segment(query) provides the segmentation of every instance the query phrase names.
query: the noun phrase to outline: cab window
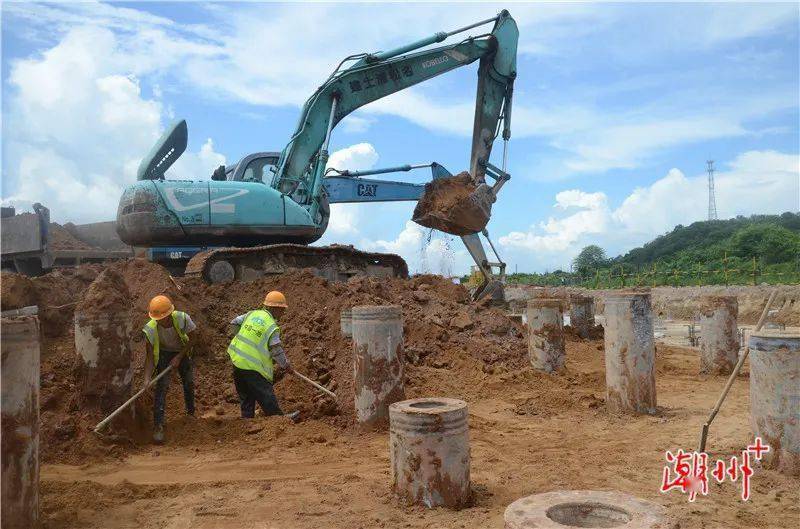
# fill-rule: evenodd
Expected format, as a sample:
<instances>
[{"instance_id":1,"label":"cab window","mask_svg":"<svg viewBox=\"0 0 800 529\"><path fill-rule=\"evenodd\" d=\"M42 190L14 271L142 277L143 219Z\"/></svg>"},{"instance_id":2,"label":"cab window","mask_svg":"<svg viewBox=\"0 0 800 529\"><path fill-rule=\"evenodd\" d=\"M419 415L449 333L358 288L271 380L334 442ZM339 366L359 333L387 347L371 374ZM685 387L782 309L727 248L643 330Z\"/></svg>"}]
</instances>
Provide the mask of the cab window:
<instances>
[{"instance_id":1,"label":"cab window","mask_svg":"<svg viewBox=\"0 0 800 529\"><path fill-rule=\"evenodd\" d=\"M252 182L271 182L272 172L268 169L274 164L270 163L274 159L266 157L262 157L260 158L256 158L250 161L242 174L242 180Z\"/></svg>"}]
</instances>

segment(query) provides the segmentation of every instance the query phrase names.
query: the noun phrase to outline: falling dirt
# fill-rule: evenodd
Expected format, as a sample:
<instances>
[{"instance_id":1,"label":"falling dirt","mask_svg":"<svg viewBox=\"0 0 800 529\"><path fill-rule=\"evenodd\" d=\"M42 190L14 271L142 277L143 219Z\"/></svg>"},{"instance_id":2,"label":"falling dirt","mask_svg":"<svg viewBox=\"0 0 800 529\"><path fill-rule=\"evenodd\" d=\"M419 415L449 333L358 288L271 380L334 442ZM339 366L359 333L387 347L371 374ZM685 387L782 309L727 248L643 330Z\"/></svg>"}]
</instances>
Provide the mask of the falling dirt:
<instances>
[{"instance_id":1,"label":"falling dirt","mask_svg":"<svg viewBox=\"0 0 800 529\"><path fill-rule=\"evenodd\" d=\"M485 187L480 191L467 171L454 176L435 180L425 185L425 191L414 210L412 220L423 226L436 229L454 235L466 235L482 231L488 222L490 214L491 201L486 198Z\"/></svg>"}]
</instances>

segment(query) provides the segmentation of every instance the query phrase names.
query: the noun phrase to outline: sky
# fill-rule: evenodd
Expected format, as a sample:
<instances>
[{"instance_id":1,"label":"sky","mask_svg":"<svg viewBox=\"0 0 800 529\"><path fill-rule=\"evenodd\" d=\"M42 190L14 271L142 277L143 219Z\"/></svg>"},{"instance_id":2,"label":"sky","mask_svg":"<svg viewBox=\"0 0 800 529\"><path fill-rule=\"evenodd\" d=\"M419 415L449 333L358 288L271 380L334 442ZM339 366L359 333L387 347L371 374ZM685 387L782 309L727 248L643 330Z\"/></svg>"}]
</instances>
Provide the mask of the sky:
<instances>
[{"instance_id":1,"label":"sky","mask_svg":"<svg viewBox=\"0 0 800 529\"><path fill-rule=\"evenodd\" d=\"M302 104L345 55L384 50L484 19L507 7L519 25L520 33L508 169L513 177L498 196L488 230L509 271L538 272L565 269L584 246L597 243L613 257L673 229L708 217L706 161L714 159L718 218L800 210L799 4L795 3L492 3L312 4L160 2L4 3L0 4L2 31L2 200L23 210L35 201L49 206L53 221L81 223L114 219L122 188L135 181L137 165L166 127L176 119L188 120L189 148L168 174L173 179L208 179L218 164L231 164L253 151L281 151L294 130ZM353 170L437 161L456 174L469 166L477 67L475 63L365 106L346 118L332 133L330 166ZM333 205L329 229L319 244L344 243L368 250L400 253L414 272L465 273L471 261L459 239L427 231L409 220L415 203ZM425 183L431 173L420 171L383 177ZM500 166L501 145L498 141L491 161Z\"/></svg>"}]
</instances>

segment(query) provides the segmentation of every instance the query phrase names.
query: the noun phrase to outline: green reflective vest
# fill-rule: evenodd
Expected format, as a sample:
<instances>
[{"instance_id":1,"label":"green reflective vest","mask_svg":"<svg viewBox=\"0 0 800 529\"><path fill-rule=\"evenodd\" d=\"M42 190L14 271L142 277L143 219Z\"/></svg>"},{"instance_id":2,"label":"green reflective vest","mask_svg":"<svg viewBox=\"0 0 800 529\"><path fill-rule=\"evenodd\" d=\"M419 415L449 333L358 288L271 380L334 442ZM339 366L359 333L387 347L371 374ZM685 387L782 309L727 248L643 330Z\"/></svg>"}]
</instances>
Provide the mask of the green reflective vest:
<instances>
[{"instance_id":1,"label":"green reflective vest","mask_svg":"<svg viewBox=\"0 0 800 529\"><path fill-rule=\"evenodd\" d=\"M269 348L269 341L272 336L279 328L275 320L267 310L259 309L247 313L236 336L231 341L227 351L234 365L240 369L256 371L272 383L274 370L272 357Z\"/></svg>"},{"instance_id":2,"label":"green reflective vest","mask_svg":"<svg viewBox=\"0 0 800 529\"><path fill-rule=\"evenodd\" d=\"M153 349L154 357L154 367L158 365L160 346L160 342L158 338L158 323L156 319L151 319L142 330ZM181 343L185 346L189 340L189 336L182 330L185 326L187 314L183 312L175 310L171 314L173 325L180 339Z\"/></svg>"}]
</instances>

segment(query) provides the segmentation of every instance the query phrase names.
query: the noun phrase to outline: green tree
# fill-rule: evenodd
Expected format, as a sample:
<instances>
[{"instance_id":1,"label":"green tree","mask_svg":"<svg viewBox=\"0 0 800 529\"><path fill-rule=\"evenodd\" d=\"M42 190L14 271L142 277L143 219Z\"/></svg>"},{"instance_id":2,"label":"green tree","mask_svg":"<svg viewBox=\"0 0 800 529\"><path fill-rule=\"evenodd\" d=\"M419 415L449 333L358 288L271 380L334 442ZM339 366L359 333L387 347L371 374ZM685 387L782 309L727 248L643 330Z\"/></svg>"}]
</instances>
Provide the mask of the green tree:
<instances>
[{"instance_id":1,"label":"green tree","mask_svg":"<svg viewBox=\"0 0 800 529\"><path fill-rule=\"evenodd\" d=\"M733 254L740 257L749 259L755 257L767 264L796 261L800 250L800 235L779 225L766 223L750 225L735 233L731 240L731 249Z\"/></svg>"},{"instance_id":2,"label":"green tree","mask_svg":"<svg viewBox=\"0 0 800 529\"><path fill-rule=\"evenodd\" d=\"M607 264L607 259L605 251L600 247L596 245L590 245L583 248L579 254L574 259L572 263L574 272L582 276L590 275Z\"/></svg>"}]
</instances>

